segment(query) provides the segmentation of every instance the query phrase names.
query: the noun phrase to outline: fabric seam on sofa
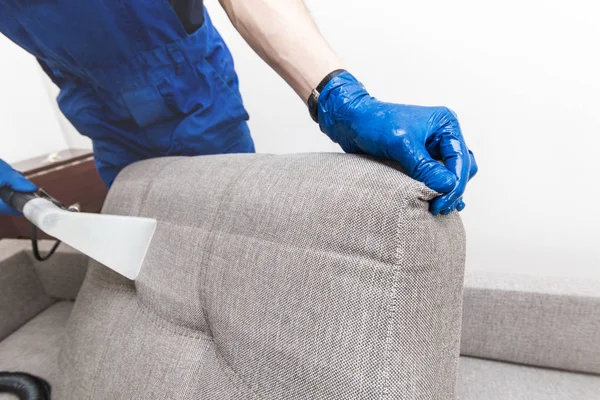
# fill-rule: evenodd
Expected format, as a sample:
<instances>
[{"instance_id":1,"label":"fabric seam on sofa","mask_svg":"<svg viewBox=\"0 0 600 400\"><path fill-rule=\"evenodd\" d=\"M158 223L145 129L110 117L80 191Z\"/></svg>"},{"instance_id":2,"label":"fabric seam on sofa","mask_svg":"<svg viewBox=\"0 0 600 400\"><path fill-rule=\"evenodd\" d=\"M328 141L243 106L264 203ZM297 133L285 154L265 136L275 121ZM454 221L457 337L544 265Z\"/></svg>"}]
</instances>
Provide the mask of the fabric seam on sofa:
<instances>
[{"instance_id":1,"label":"fabric seam on sofa","mask_svg":"<svg viewBox=\"0 0 600 400\"><path fill-rule=\"evenodd\" d=\"M136 213L131 214L142 215L141 212L143 208L147 198L153 186L153 181L150 181L146 184L145 193L139 204ZM111 287L109 287L105 284L101 285L104 289L115 292L120 293L128 292L132 288L127 285L123 284L115 285L110 283ZM92 393L94 393L96 389L96 385L97 379L100 373L102 362L106 356L107 350L106 348L100 358L101 362L96 366L96 370L94 374L94 384L92 389ZM158 175L168 166L179 161L176 159L164 165L157 174ZM127 288L127 290L120 290L116 287ZM72 389L71 396L75 389L75 385ZM118 327L114 326L112 333ZM102 278L97 279L104 282ZM69 359L69 355L65 358ZM134 288L135 291L135 285Z\"/></svg>"},{"instance_id":2,"label":"fabric seam on sofa","mask_svg":"<svg viewBox=\"0 0 600 400\"><path fill-rule=\"evenodd\" d=\"M215 349L215 356L223 362L227 368L223 368L227 374L228 378L239 393L240 389L237 387L241 381L254 397L259 397L252 389L251 385L243 379L241 375L234 370L219 350L219 345L213 334L208 313L205 307L206 299L204 288L202 280L197 278L201 271L196 269L195 276L190 278L197 282L199 296L199 306L205 320L209 338L214 345ZM221 208L226 198L221 196L218 207L212 219L211 228L215 226L217 218L220 214ZM256 157L246 164L246 168L261 161L264 157ZM155 184L154 179L147 185L147 189L145 195L146 199ZM185 161L185 159L178 159L162 167L157 175L163 172L167 166L180 162ZM228 183L228 187L232 187L244 177L239 176ZM209 250L214 246L215 240L214 235L209 235L210 241L207 245ZM202 256L199 264L203 265L207 254L210 254L210 251L206 251ZM144 209L145 201L143 201L139 209L138 215L141 215ZM168 322L168 320L156 313L156 317ZM232 374L240 381L234 382L231 375ZM199 337L191 337L196 339Z\"/></svg>"},{"instance_id":3,"label":"fabric seam on sofa","mask_svg":"<svg viewBox=\"0 0 600 400\"><path fill-rule=\"evenodd\" d=\"M47 298L45 303L47 303L45 307L41 308L28 318L19 320L22 322L11 330L6 332L5 336L0 336L0 340L3 340L15 332L50 307L58 302L58 299L48 294L45 289L42 281L33 263L30 263L31 270L29 272L37 285L40 293ZM20 257L25 257L29 260L26 249L23 249L4 259L0 260L0 264L5 263L9 264L10 260L17 259ZM34 301L39 302L39 298Z\"/></svg>"},{"instance_id":4,"label":"fabric seam on sofa","mask_svg":"<svg viewBox=\"0 0 600 400\"><path fill-rule=\"evenodd\" d=\"M525 367L533 369L553 371L567 374L578 375L583 375L592 377L596 378L600 378L600 375L595 373L559 368L540 365L536 365L517 362L495 358L488 358L479 356L467 355L463 355L461 354L460 358L467 358L488 361L500 364L505 364L517 367Z\"/></svg>"},{"instance_id":5,"label":"fabric seam on sofa","mask_svg":"<svg viewBox=\"0 0 600 400\"><path fill-rule=\"evenodd\" d=\"M203 284L201 279L196 279L199 296L200 308L202 311L210 337L215 347L215 356L223 362L231 374L238 378L240 382L244 384L250 392L256 399L261 397L253 390L251 385L243 378L241 374L236 372L228 361L219 350L220 346L213 333L211 326L211 322L206 308L207 300ZM221 214L222 207L227 197L222 196L220 200L211 223L211 227L210 231L214 233L214 229L217 219ZM209 234L210 242L207 246L207 251L202 255L201 264L205 261L206 255L211 254L216 241L216 235ZM246 171L251 166L260 162L266 157L270 158L269 154L264 156L253 158L251 161L246 163ZM227 184L227 188L231 188L245 177L241 174ZM237 386L238 383L232 381L232 376L228 373L228 378L232 383L238 392L240 390ZM225 190L224 193L228 193L231 191ZM201 273L198 270L196 274Z\"/></svg>"},{"instance_id":6,"label":"fabric seam on sofa","mask_svg":"<svg viewBox=\"0 0 600 400\"><path fill-rule=\"evenodd\" d=\"M154 324L157 328L162 329L170 333L196 340L203 339L207 340L215 346L215 354L218 359L222 360L225 365L221 370L225 372L229 381L230 381L240 396L241 395L246 396L238 386L240 381L244 384L248 386L249 385L239 376L216 350L216 344L213 338L205 333L200 332L196 335L189 334L176 328L185 329L178 324L165 318L158 314L154 313L137 297L136 301L142 314L150 323ZM247 388L255 398L260 398L249 386ZM236 377L239 381L234 381Z\"/></svg>"},{"instance_id":7,"label":"fabric seam on sofa","mask_svg":"<svg viewBox=\"0 0 600 400\"><path fill-rule=\"evenodd\" d=\"M100 361L97 366L94 375L93 381L94 383L92 389L92 393L96 393L96 387L99 381L99 379L98 378L101 370L101 366L105 364L104 361L107 355L110 346L106 346L102 352L102 356L100 357ZM110 336L112 337L114 332L118 328L117 324L113 322L113 326L110 332ZM117 292L121 292L122 291L114 290ZM73 386L73 390L75 390L75 386ZM71 396L69 397L72 397L72 393ZM132 301L131 299L130 302Z\"/></svg>"},{"instance_id":8,"label":"fabric seam on sofa","mask_svg":"<svg viewBox=\"0 0 600 400\"><path fill-rule=\"evenodd\" d=\"M154 186L154 180L149 180L146 185L146 189L143 197L139 203L139 207L138 205L136 212L132 214L140 216L142 215L142 211L146 202L147 199L150 192ZM173 160L172 160L161 167L159 171L157 172L156 176L158 176L168 167L172 164L174 164L182 160L177 158Z\"/></svg>"},{"instance_id":9,"label":"fabric seam on sofa","mask_svg":"<svg viewBox=\"0 0 600 400\"><path fill-rule=\"evenodd\" d=\"M403 203L400 207L398 215L398 219L396 225L396 236L394 239L396 246L394 264L393 281L388 306L388 317L384 353L385 366L382 372L383 378L383 382L381 395L383 399L389 398L390 392L391 349L390 348L391 344L392 326L398 307L398 288L400 272L400 265L404 255L404 244L406 241L406 235L401 235L404 230L406 220L401 216L405 215L404 211L408 205L408 199L403 198Z\"/></svg>"}]
</instances>

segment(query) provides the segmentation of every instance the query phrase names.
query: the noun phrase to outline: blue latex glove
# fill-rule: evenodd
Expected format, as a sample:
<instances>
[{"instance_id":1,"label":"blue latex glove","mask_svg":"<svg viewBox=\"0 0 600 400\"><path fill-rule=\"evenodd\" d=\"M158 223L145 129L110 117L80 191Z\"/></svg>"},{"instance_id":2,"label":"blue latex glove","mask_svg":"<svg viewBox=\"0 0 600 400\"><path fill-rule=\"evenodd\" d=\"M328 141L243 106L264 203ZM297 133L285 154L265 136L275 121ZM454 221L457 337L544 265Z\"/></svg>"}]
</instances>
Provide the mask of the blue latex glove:
<instances>
[{"instance_id":1,"label":"blue latex glove","mask_svg":"<svg viewBox=\"0 0 600 400\"><path fill-rule=\"evenodd\" d=\"M349 153L366 153L377 157L397 160L410 177L421 182L442 195L433 200L430 205L430 211L435 215L440 213L447 214L454 210L461 211L465 206L462 198L467 182L477 171L477 165L463 138L456 115L446 107L426 107L394 104L381 102L370 96L363 86L349 72L344 72L330 80L320 93L318 112L320 128L325 133L345 151ZM443 161L442 165L436 160Z\"/></svg>"},{"instance_id":2,"label":"blue latex glove","mask_svg":"<svg viewBox=\"0 0 600 400\"><path fill-rule=\"evenodd\" d=\"M0 159L0 187L8 186L16 191L29 193L37 190L36 186L25 178L22 174L11 167L7 163ZM18 211L9 206L0 199L0 214L21 215Z\"/></svg>"}]
</instances>

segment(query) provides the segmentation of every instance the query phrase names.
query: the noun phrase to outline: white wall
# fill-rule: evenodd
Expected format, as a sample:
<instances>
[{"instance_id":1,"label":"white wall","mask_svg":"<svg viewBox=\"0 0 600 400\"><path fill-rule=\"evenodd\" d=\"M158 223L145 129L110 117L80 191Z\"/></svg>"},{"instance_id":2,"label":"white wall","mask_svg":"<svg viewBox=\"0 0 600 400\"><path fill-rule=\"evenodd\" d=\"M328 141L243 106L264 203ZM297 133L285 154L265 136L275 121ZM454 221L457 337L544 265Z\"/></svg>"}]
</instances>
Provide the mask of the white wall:
<instances>
[{"instance_id":1,"label":"white wall","mask_svg":"<svg viewBox=\"0 0 600 400\"><path fill-rule=\"evenodd\" d=\"M480 163L480 175L471 183L466 196L467 209L462 213L468 233L468 267L475 268L564 276L600 276L600 215L595 208L600 196L600 169L596 156L600 143L600 60L597 49L600 32L596 2L589 0L480 2L472 0L397 2L386 0L308 0L308 4L327 39L346 62L348 68L361 79L375 96L389 101L427 105L448 105L459 114L463 130ZM206 0L212 16L234 54L258 152L335 151L339 150L312 123L302 102L245 44L229 23L216 0ZM13 161L67 145L87 145L63 119L53 120L47 99L42 91L35 62L0 39L0 156ZM65 136L58 137L61 125Z\"/></svg>"},{"instance_id":2,"label":"white wall","mask_svg":"<svg viewBox=\"0 0 600 400\"><path fill-rule=\"evenodd\" d=\"M8 162L15 162L67 148L67 144L60 126L51 106L51 101L45 89L39 67L35 59L22 50L4 36L0 35L0 157Z\"/></svg>"},{"instance_id":3,"label":"white wall","mask_svg":"<svg viewBox=\"0 0 600 400\"><path fill-rule=\"evenodd\" d=\"M51 99L51 106L54 112L58 122L62 130L63 137L69 148L86 149L92 149L92 143L90 139L80 134L66 118L59 109L56 99L59 93L59 88L40 70L40 72L43 76L43 81L47 91Z\"/></svg>"},{"instance_id":4,"label":"white wall","mask_svg":"<svg viewBox=\"0 0 600 400\"><path fill-rule=\"evenodd\" d=\"M600 169L597 156L600 146L600 73L598 7L592 0L554 1L518 1L484 2L469 0L390 1L386 0L308 0L308 4L323 33L351 70L375 96L388 101L427 105L448 105L459 114L464 133L480 164L480 173L470 185L466 196L467 208L463 213L468 236L468 267L476 269L489 269L568 276L600 276L600 213L596 210L600 192ZM215 0L206 0L213 19L234 53L246 104L251 116L251 126L259 152L329 151L336 148L317 129L307 116L305 107L292 91L252 53L232 28Z\"/></svg>"}]
</instances>

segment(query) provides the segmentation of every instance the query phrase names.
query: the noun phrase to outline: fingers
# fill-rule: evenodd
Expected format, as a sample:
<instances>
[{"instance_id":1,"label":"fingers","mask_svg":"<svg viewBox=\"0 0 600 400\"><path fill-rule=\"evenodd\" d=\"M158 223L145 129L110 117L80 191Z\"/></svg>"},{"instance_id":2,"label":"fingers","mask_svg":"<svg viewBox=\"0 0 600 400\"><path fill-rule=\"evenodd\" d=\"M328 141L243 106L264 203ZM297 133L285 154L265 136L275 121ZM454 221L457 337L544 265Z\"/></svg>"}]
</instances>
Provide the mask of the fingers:
<instances>
[{"instance_id":1,"label":"fingers","mask_svg":"<svg viewBox=\"0 0 600 400\"><path fill-rule=\"evenodd\" d=\"M444 209L439 213L443 215L448 215L455 210L459 212L463 210L466 206L466 205L462 199L462 197L454 202L450 207Z\"/></svg>"},{"instance_id":2,"label":"fingers","mask_svg":"<svg viewBox=\"0 0 600 400\"><path fill-rule=\"evenodd\" d=\"M468 150L470 156L471 166L469 176L469 181L476 175L478 171L478 167L472 151ZM453 207L456 211L460 212L465 209L466 205L464 202L462 197L457 200L453 206Z\"/></svg>"},{"instance_id":3,"label":"fingers","mask_svg":"<svg viewBox=\"0 0 600 400\"><path fill-rule=\"evenodd\" d=\"M443 160L443 156L441 154L439 142L440 142L439 137L438 140L433 140L427 143L427 150L431 156L436 160ZM478 170L478 166L473 153L470 149L468 151L470 155L471 163L471 168L470 173L469 180L473 178L477 174Z\"/></svg>"},{"instance_id":4,"label":"fingers","mask_svg":"<svg viewBox=\"0 0 600 400\"><path fill-rule=\"evenodd\" d=\"M28 193L37 191L37 187L23 176L22 174L18 172L13 170L10 174L9 178L5 185L6 185L19 192L24 192Z\"/></svg>"},{"instance_id":5,"label":"fingers","mask_svg":"<svg viewBox=\"0 0 600 400\"><path fill-rule=\"evenodd\" d=\"M8 186L17 191L24 192L33 192L37 190L37 187L23 176L21 173L15 170L9 165L4 161L0 159L0 187Z\"/></svg>"},{"instance_id":6,"label":"fingers","mask_svg":"<svg viewBox=\"0 0 600 400\"><path fill-rule=\"evenodd\" d=\"M17 216L21 215L18 211L7 205L1 200L0 201L0 214L4 214Z\"/></svg>"},{"instance_id":7,"label":"fingers","mask_svg":"<svg viewBox=\"0 0 600 400\"><path fill-rule=\"evenodd\" d=\"M478 170L478 166L473 153L471 150L468 150L470 157L471 167L470 169L469 180L471 179L477 174Z\"/></svg>"},{"instance_id":8,"label":"fingers","mask_svg":"<svg viewBox=\"0 0 600 400\"><path fill-rule=\"evenodd\" d=\"M449 193L454 189L457 183L456 177L450 170L433 159L423 146L405 142L403 146L391 146L388 150L392 158L399 162L406 170L410 177L423 183L433 190L439 193Z\"/></svg>"},{"instance_id":9,"label":"fingers","mask_svg":"<svg viewBox=\"0 0 600 400\"><path fill-rule=\"evenodd\" d=\"M462 197L455 201L453 205L439 212L441 213L439 214L446 215L455 210L459 212L465 209L466 205L462 198ZM476 175L479 168L476 161L472 151L469 149L469 154L471 161L471 168L469 172L469 182ZM438 146L431 150L439 156L435 159L442 159L441 153Z\"/></svg>"},{"instance_id":10,"label":"fingers","mask_svg":"<svg viewBox=\"0 0 600 400\"><path fill-rule=\"evenodd\" d=\"M435 215L443 212L445 214L451 212L454 208L458 208L459 203L457 202L462 196L464 192L472 171L471 162L471 154L461 136L456 136L448 132L441 135L439 146L440 153L448 170L453 172L457 180L457 183L453 190L433 200L430 207L431 212ZM477 167L473 172L477 173Z\"/></svg>"}]
</instances>

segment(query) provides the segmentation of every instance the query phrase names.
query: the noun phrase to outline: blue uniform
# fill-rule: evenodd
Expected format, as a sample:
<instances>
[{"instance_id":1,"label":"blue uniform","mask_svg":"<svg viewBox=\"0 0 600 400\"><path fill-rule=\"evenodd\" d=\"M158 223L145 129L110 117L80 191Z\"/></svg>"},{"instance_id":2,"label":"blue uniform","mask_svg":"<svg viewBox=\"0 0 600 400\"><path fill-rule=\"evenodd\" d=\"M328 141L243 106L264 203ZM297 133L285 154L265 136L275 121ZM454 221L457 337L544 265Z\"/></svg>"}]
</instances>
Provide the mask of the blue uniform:
<instances>
[{"instance_id":1,"label":"blue uniform","mask_svg":"<svg viewBox=\"0 0 600 400\"><path fill-rule=\"evenodd\" d=\"M204 9L204 22L195 32L189 33L167 0L38 0L34 1L0 0L0 31L36 57L44 70L61 89L58 98L60 109L79 132L92 139L97 168L104 182L109 186L122 168L138 160L166 155L197 155L254 151L254 145L247 126L248 115L243 105L231 54Z\"/></svg>"}]
</instances>

